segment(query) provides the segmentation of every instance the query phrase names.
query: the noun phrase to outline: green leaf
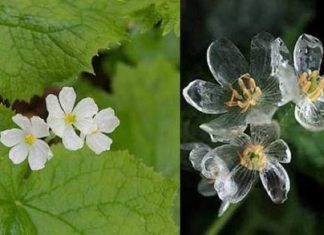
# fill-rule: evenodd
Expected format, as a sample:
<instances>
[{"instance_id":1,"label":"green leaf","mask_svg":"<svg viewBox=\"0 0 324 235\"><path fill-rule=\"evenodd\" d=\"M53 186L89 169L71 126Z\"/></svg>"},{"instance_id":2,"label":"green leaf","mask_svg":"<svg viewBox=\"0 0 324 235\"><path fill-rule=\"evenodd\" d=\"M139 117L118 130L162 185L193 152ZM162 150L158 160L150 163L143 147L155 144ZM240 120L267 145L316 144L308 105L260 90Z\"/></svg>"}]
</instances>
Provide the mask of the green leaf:
<instances>
[{"instance_id":1,"label":"green leaf","mask_svg":"<svg viewBox=\"0 0 324 235\"><path fill-rule=\"evenodd\" d=\"M44 170L32 173L28 178L24 177L28 168L26 164L15 166L5 157L0 162L0 234L15 234L19 235L34 234L62 235L81 234L88 235L103 234L176 234L177 230L172 218L171 211L175 189L175 185L154 172L124 151L109 152L99 157L84 149L80 151L71 153L59 145L53 147L54 158L48 162Z\"/></svg>"},{"instance_id":2,"label":"green leaf","mask_svg":"<svg viewBox=\"0 0 324 235\"><path fill-rule=\"evenodd\" d=\"M35 95L41 95L45 86L68 79L76 79L81 70L91 70L91 57L96 54L99 48L105 48L127 38L126 32L135 13L152 6L168 5L166 0L161 1L147 0L140 1L124 0L94 0L74 1L48 0L44 1L18 0L7 1L0 0L0 35L2 36L0 44L0 84L1 96L11 102L18 98L26 100ZM171 18L171 14L155 12L159 18ZM28 83L28 89L25 88Z\"/></svg>"}]
</instances>

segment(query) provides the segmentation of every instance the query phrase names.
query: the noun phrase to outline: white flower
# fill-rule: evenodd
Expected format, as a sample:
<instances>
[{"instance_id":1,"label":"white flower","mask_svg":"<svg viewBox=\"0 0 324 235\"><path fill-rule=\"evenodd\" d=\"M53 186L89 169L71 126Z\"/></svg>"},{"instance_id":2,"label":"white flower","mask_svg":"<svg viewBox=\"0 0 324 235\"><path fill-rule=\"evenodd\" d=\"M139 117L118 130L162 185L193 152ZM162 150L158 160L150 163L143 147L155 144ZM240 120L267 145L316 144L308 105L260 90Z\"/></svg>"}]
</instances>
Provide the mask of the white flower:
<instances>
[{"instance_id":1,"label":"white flower","mask_svg":"<svg viewBox=\"0 0 324 235\"><path fill-rule=\"evenodd\" d=\"M50 159L53 155L47 143L40 139L49 135L49 129L48 125L44 121L44 120L37 116L35 116L30 119L21 115L22 114L17 114L11 119L22 129L15 128L7 130L1 132L1 141L4 145L8 147L12 147L9 153L9 157L14 164L18 164L25 160L28 156L28 160L31 170L39 170L44 168L46 161Z\"/></svg>"},{"instance_id":2,"label":"white flower","mask_svg":"<svg viewBox=\"0 0 324 235\"><path fill-rule=\"evenodd\" d=\"M46 97L46 104L49 114L47 119L47 123L55 134L62 138L62 141L65 147L70 150L76 150L82 148L83 144L83 140L75 131L74 127L84 134L89 134L93 129L94 125L92 117L98 112L98 108L96 104L92 98L84 98L74 107L76 99L76 95L73 88L69 87L64 87L60 92L58 97L51 94Z\"/></svg>"},{"instance_id":3,"label":"white flower","mask_svg":"<svg viewBox=\"0 0 324 235\"><path fill-rule=\"evenodd\" d=\"M98 114L97 113L93 119L95 125L94 127L89 134L85 135L84 137L86 141L87 146L97 154L99 154L110 149L110 144L111 146L112 141L109 137L102 133L112 133L119 124L120 123L119 119L115 116L114 110L110 108L109 108L101 110Z\"/></svg>"}]
</instances>

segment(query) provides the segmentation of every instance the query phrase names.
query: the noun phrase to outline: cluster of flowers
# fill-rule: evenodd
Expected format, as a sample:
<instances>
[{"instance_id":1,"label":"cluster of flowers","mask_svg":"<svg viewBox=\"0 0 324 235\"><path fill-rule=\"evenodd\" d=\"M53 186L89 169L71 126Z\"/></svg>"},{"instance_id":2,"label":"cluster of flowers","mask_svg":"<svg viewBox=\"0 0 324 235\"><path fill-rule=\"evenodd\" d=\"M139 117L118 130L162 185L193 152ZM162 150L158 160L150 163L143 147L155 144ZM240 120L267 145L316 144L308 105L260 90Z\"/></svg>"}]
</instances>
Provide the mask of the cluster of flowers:
<instances>
[{"instance_id":1,"label":"cluster of flowers","mask_svg":"<svg viewBox=\"0 0 324 235\"><path fill-rule=\"evenodd\" d=\"M70 87L64 87L57 96L51 94L46 97L46 105L48 112L47 122L37 116L30 117L30 119L20 114L16 114L12 119L21 129L17 128L9 129L1 132L0 140L5 146L10 147L9 157L14 164L22 163L27 157L31 170L39 170L45 167L45 163L54 156L49 146L44 139L50 135L50 130L62 139L63 144L66 149L74 151L83 147L85 141L88 147L97 154L99 154L110 149L110 145L112 144L112 140L103 133L111 133L119 124L119 120L115 115L113 109L109 108L99 111L98 107L92 98L85 98L75 105L76 99L76 95L74 89Z\"/></svg>"},{"instance_id":2,"label":"cluster of flowers","mask_svg":"<svg viewBox=\"0 0 324 235\"><path fill-rule=\"evenodd\" d=\"M258 173L263 185L273 202L282 203L286 200L290 187L289 177L280 163L290 163L291 155L288 145L281 139L279 126L272 118L277 108L291 101L295 103L295 119L305 128L312 131L324 130L324 77L320 76L319 71L323 54L323 48L321 42L315 37L305 34L301 35L296 43L292 59L288 49L280 38L275 39L269 33L260 33L253 38L251 44L251 62L249 67L244 57L235 45L227 39L218 39L210 45L207 52L207 61L210 69L218 84L200 80L193 80L183 91L183 95L187 102L199 111L209 114L220 114L217 118L199 127L210 135L212 142L221 142L225 144L213 149L204 144L198 143L184 145L184 149L190 150L189 158L194 168L200 172L203 178L198 187L198 191L205 196L217 195L223 202L218 215L223 214L230 203L236 203L242 200L248 193L252 187Z\"/></svg>"}]
</instances>

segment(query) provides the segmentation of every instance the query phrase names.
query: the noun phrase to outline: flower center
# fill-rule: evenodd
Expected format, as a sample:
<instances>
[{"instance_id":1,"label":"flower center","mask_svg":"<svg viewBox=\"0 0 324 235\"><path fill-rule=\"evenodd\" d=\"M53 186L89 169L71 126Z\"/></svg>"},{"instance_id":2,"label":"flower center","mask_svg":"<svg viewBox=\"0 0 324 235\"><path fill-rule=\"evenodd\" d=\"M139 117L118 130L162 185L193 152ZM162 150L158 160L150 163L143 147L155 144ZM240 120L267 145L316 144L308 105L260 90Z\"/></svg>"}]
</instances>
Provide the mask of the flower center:
<instances>
[{"instance_id":1,"label":"flower center","mask_svg":"<svg viewBox=\"0 0 324 235\"><path fill-rule=\"evenodd\" d=\"M303 72L299 77L298 80L299 85L304 94L306 94L311 101L314 102L316 101L322 96L324 87L324 79L323 77L319 75L319 71L315 70L310 73Z\"/></svg>"},{"instance_id":2,"label":"flower center","mask_svg":"<svg viewBox=\"0 0 324 235\"><path fill-rule=\"evenodd\" d=\"M65 123L69 125L71 125L75 123L76 121L76 116L74 114L70 113L68 114L66 114L64 118Z\"/></svg>"},{"instance_id":3,"label":"flower center","mask_svg":"<svg viewBox=\"0 0 324 235\"><path fill-rule=\"evenodd\" d=\"M26 134L24 138L26 144L31 145L35 143L36 139L34 135L30 134Z\"/></svg>"},{"instance_id":4,"label":"flower center","mask_svg":"<svg viewBox=\"0 0 324 235\"><path fill-rule=\"evenodd\" d=\"M253 79L249 73L245 73L247 74L244 74L238 78L239 91L231 87L232 92L230 100L224 103L229 107L237 107L241 108L243 113L247 111L248 110L250 106L255 106L257 103L257 101L262 94L261 88L257 86L254 79Z\"/></svg>"},{"instance_id":5,"label":"flower center","mask_svg":"<svg viewBox=\"0 0 324 235\"><path fill-rule=\"evenodd\" d=\"M264 153L263 152L264 147L260 145L250 145L246 147L240 155L240 164L250 170L256 170L260 171L263 169L264 169L266 162L266 157Z\"/></svg>"}]
</instances>

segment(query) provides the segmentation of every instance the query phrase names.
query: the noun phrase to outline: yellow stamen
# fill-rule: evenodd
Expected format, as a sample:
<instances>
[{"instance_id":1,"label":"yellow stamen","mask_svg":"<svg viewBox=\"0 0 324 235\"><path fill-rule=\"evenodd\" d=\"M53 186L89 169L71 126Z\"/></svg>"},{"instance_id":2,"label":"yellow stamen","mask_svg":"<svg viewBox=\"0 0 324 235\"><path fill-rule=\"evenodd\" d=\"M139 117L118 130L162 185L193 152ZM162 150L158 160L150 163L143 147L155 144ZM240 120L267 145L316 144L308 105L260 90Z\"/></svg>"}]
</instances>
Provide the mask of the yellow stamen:
<instances>
[{"instance_id":1,"label":"yellow stamen","mask_svg":"<svg viewBox=\"0 0 324 235\"><path fill-rule=\"evenodd\" d=\"M324 79L323 77L319 75L319 71L315 70L309 74L305 72L300 75L298 81L300 87L303 93L306 94L309 99L313 102L317 101L323 94L324 84Z\"/></svg>"},{"instance_id":2,"label":"yellow stamen","mask_svg":"<svg viewBox=\"0 0 324 235\"><path fill-rule=\"evenodd\" d=\"M232 93L229 101L225 102L225 105L229 107L238 107L242 109L242 113L246 112L250 107L251 106L255 106L257 103L257 101L262 94L261 88L257 86L254 79L251 77L249 73L248 73L241 75L238 79L238 85L240 89L242 96L236 89L232 88L231 87Z\"/></svg>"},{"instance_id":3,"label":"yellow stamen","mask_svg":"<svg viewBox=\"0 0 324 235\"><path fill-rule=\"evenodd\" d=\"M26 144L31 145L35 143L36 139L34 135L30 134L26 134L24 138Z\"/></svg>"},{"instance_id":4,"label":"yellow stamen","mask_svg":"<svg viewBox=\"0 0 324 235\"><path fill-rule=\"evenodd\" d=\"M76 121L76 116L74 114L70 113L68 114L66 114L64 118L65 123L69 125L71 125L75 123Z\"/></svg>"},{"instance_id":5,"label":"yellow stamen","mask_svg":"<svg viewBox=\"0 0 324 235\"><path fill-rule=\"evenodd\" d=\"M243 151L240 155L240 164L250 170L255 170L260 171L264 169L266 162L266 157L264 153L263 154L264 147L260 145L248 145Z\"/></svg>"}]
</instances>

